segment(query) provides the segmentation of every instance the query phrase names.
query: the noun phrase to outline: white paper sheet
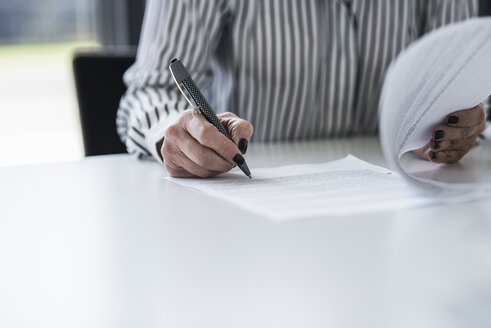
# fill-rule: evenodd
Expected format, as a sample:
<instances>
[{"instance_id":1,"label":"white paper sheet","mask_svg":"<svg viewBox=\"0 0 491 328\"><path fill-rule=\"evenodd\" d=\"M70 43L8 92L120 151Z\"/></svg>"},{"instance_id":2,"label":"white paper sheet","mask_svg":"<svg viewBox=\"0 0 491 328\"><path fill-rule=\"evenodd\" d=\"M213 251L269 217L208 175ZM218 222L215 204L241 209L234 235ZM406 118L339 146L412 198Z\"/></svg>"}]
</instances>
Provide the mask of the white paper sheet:
<instances>
[{"instance_id":1,"label":"white paper sheet","mask_svg":"<svg viewBox=\"0 0 491 328\"><path fill-rule=\"evenodd\" d=\"M490 185L479 183L446 183L416 177L402 167L401 160L404 153L424 146L432 137L432 131L437 124L445 124L446 116L455 111L474 107L491 94L491 18L478 18L444 27L429 34L413 44L397 58L388 71L384 84L380 106L380 133L383 152L390 167L400 172L406 180L424 190L438 196L454 200L458 199L465 200L485 196L491 192Z\"/></svg>"},{"instance_id":2,"label":"white paper sheet","mask_svg":"<svg viewBox=\"0 0 491 328\"><path fill-rule=\"evenodd\" d=\"M213 196L227 200L245 209L278 221L315 217L343 216L360 213L365 213L388 210L394 210L424 205L434 204L435 200L427 197L412 188L396 173L381 167L370 164L350 155L343 159L329 163L287 166L274 168L253 169L253 180L248 179L241 171L235 171L210 179L179 179L167 177L166 179L185 186L191 187Z\"/></svg>"}]
</instances>

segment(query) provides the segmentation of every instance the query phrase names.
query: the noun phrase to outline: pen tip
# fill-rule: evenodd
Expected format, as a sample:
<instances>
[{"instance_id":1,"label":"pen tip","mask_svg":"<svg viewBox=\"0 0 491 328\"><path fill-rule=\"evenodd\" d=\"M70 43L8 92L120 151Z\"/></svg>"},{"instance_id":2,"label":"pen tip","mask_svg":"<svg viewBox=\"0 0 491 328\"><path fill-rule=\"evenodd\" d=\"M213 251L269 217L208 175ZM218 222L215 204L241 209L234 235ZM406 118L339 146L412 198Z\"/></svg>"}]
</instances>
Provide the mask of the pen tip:
<instances>
[{"instance_id":1,"label":"pen tip","mask_svg":"<svg viewBox=\"0 0 491 328\"><path fill-rule=\"evenodd\" d=\"M252 179L252 176L250 175L248 175L249 179Z\"/></svg>"}]
</instances>

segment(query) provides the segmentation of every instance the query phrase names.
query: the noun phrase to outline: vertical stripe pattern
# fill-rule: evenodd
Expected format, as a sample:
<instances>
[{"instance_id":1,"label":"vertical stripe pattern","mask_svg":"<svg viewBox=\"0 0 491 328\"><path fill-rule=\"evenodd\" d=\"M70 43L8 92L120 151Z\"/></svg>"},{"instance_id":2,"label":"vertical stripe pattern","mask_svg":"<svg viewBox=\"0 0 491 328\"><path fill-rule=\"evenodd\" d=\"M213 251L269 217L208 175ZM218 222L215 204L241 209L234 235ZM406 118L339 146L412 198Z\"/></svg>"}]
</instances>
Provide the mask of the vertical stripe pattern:
<instances>
[{"instance_id":1,"label":"vertical stripe pattern","mask_svg":"<svg viewBox=\"0 0 491 328\"><path fill-rule=\"evenodd\" d=\"M121 100L116 122L118 132L130 153L143 157L156 157L155 144L162 138L169 122L190 106L177 90L167 67L171 58L179 57L188 67L193 77L217 112L231 111L250 121L255 129L253 140L262 142L305 139L377 133L378 102L386 69L398 53L423 34L446 24L466 19L477 14L477 0L265 0L261 1L223 0L148 0L137 60L123 77L129 89Z\"/></svg>"}]
</instances>

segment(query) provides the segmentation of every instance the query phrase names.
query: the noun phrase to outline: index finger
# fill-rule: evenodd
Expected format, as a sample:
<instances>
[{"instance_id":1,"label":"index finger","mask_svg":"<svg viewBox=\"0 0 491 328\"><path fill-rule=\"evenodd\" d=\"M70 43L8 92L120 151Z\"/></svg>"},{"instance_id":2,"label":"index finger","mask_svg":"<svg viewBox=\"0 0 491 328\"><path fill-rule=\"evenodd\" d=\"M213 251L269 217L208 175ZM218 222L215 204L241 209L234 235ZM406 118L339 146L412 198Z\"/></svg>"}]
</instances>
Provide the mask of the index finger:
<instances>
[{"instance_id":1,"label":"index finger","mask_svg":"<svg viewBox=\"0 0 491 328\"><path fill-rule=\"evenodd\" d=\"M479 125L484 121L485 117L484 107L482 103L472 108L464 110L457 111L448 115L447 120L447 124L451 126L462 127L466 127Z\"/></svg>"},{"instance_id":2,"label":"index finger","mask_svg":"<svg viewBox=\"0 0 491 328\"><path fill-rule=\"evenodd\" d=\"M194 113L191 119L186 121L185 127L189 134L194 138L202 145L213 150L218 154L228 161L235 163L233 159L240 151L237 146L233 142L220 132L217 128L207 121L205 117L199 113Z\"/></svg>"}]
</instances>

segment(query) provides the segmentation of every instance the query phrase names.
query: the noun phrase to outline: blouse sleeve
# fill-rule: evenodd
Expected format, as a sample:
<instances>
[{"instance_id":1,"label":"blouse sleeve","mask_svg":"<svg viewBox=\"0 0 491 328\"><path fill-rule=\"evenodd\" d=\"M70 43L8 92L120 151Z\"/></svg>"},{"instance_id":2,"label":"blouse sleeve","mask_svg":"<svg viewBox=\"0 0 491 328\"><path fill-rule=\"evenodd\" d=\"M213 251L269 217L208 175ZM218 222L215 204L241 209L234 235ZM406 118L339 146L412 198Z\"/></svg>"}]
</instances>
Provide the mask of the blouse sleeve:
<instances>
[{"instance_id":1,"label":"blouse sleeve","mask_svg":"<svg viewBox=\"0 0 491 328\"><path fill-rule=\"evenodd\" d=\"M174 57L180 58L186 65L199 87L203 87L209 84L212 78L210 63L220 37L223 26L224 17L228 10L225 2L210 0L148 0L147 4L141 38L136 61L123 76L128 89L121 99L116 119L117 131L128 152L140 158L152 157L161 162L161 155L156 146L161 141L168 126L176 120L180 113L190 107L178 90L168 68L170 60Z\"/></svg>"}]
</instances>

